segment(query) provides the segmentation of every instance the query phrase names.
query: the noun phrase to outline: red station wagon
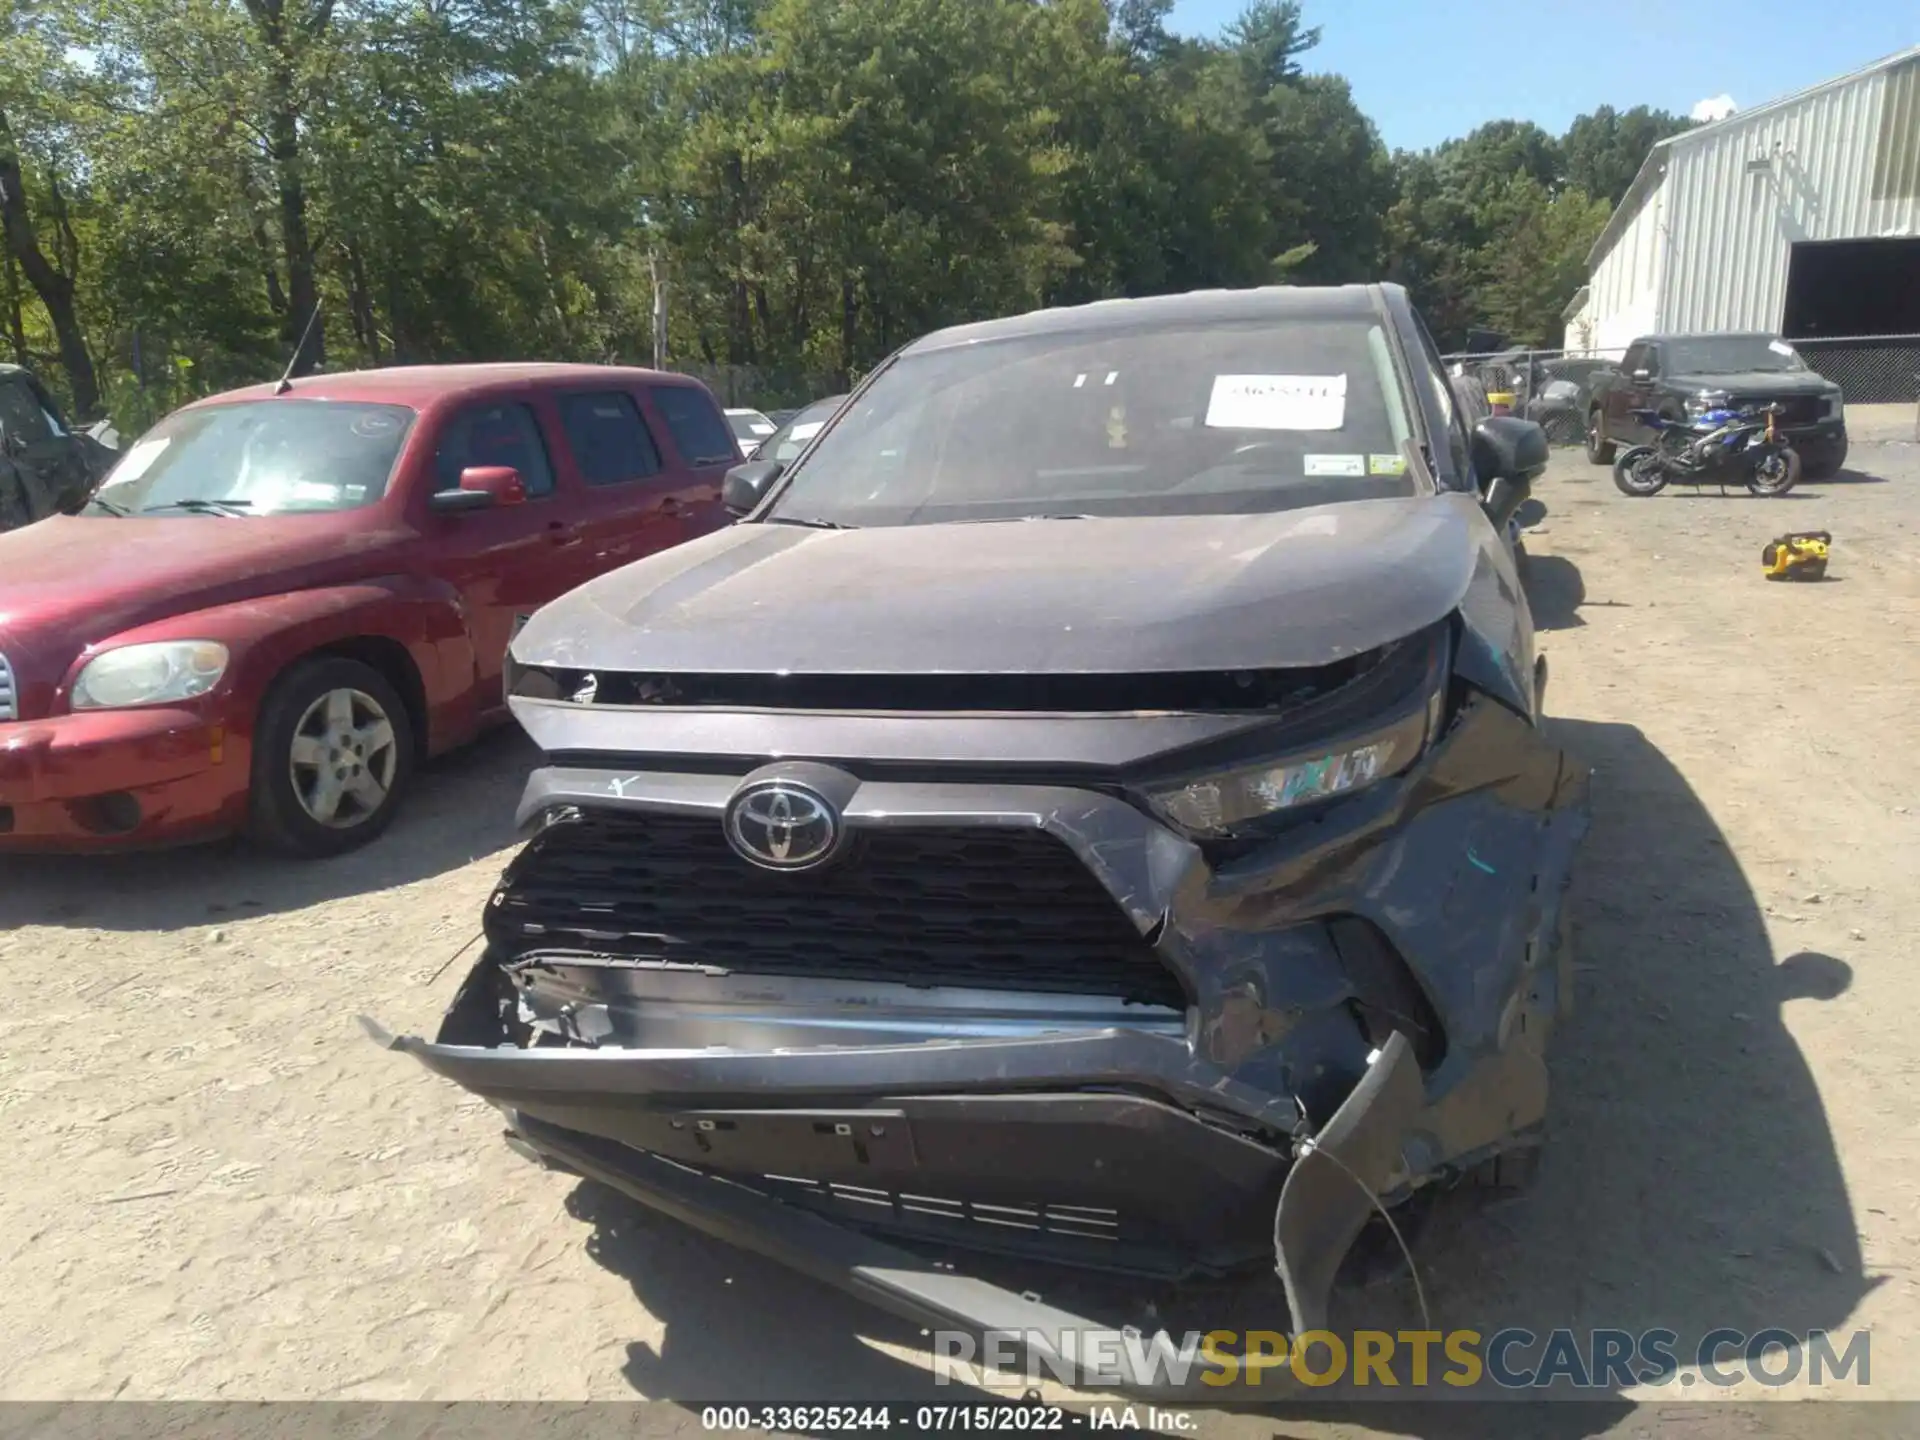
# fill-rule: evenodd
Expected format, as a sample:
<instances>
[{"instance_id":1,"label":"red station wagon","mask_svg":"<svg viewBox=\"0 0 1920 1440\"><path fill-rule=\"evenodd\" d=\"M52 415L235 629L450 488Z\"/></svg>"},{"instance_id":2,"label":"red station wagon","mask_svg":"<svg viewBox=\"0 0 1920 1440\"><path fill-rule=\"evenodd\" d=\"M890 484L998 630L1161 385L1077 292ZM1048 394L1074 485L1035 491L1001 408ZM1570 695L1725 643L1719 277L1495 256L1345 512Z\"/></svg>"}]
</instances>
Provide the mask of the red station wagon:
<instances>
[{"instance_id":1,"label":"red station wagon","mask_svg":"<svg viewBox=\"0 0 1920 1440\"><path fill-rule=\"evenodd\" d=\"M537 608L591 578L726 524L720 484L740 453L718 405L697 380L656 371L575 365L521 364L399 368L316 377L230 392L178 410L127 450L85 510L0 535L0 850L81 850L175 842L243 831L283 852L322 857L366 843L392 820L415 765L506 717L502 665L513 629Z\"/></svg>"}]
</instances>

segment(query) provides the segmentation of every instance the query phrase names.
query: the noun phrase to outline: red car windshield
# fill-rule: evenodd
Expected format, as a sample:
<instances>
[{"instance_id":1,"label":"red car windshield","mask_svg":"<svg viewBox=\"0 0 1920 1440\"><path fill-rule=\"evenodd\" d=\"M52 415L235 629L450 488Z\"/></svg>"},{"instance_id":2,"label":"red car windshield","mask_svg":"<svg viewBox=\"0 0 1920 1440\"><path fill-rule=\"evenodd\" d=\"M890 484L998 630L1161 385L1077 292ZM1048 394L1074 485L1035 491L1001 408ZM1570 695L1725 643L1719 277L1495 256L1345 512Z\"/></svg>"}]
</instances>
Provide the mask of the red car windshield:
<instances>
[{"instance_id":1,"label":"red car windshield","mask_svg":"<svg viewBox=\"0 0 1920 1440\"><path fill-rule=\"evenodd\" d=\"M383 497L404 440L416 417L413 409L393 405L276 398L178 411L155 427L124 453L99 490L97 510L117 514L226 514L255 515L346 511L372 504Z\"/></svg>"}]
</instances>

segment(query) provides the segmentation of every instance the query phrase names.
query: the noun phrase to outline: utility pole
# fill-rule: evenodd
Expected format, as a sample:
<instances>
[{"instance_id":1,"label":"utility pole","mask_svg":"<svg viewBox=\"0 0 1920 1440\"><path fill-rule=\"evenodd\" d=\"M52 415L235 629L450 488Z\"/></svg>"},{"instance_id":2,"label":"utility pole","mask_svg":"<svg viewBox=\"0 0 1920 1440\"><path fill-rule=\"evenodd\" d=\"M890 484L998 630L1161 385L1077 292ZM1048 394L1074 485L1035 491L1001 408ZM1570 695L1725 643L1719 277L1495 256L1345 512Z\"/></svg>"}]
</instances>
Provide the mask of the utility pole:
<instances>
[{"instance_id":1,"label":"utility pole","mask_svg":"<svg viewBox=\"0 0 1920 1440\"><path fill-rule=\"evenodd\" d=\"M664 369L667 357L668 315L667 286L664 267L657 249L649 248L649 266L653 292L652 325L652 366L657 369Z\"/></svg>"}]
</instances>

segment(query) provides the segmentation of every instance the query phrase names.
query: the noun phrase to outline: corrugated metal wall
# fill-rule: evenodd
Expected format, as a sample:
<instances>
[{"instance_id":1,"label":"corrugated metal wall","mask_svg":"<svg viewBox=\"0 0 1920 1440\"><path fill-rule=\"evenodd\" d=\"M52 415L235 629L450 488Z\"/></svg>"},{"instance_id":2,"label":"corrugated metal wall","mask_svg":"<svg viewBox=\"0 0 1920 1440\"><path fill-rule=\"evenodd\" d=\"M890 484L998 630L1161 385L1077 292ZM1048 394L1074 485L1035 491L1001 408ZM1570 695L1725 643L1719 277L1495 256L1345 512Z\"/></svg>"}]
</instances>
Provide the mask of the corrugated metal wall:
<instances>
[{"instance_id":1,"label":"corrugated metal wall","mask_svg":"<svg viewBox=\"0 0 1920 1440\"><path fill-rule=\"evenodd\" d=\"M1592 293L1587 308L1592 317L1592 346L1603 351L1624 349L1632 340L1657 328L1657 305L1661 278L1667 256L1662 234L1667 207L1666 183L1658 183L1597 267L1590 281Z\"/></svg>"},{"instance_id":2,"label":"corrugated metal wall","mask_svg":"<svg viewBox=\"0 0 1920 1440\"><path fill-rule=\"evenodd\" d=\"M1790 247L1796 242L1920 234L1920 57L1721 126L1671 147L1663 190L1668 202L1663 248L1669 253L1655 327L1667 331L1776 330L1782 320Z\"/></svg>"}]
</instances>

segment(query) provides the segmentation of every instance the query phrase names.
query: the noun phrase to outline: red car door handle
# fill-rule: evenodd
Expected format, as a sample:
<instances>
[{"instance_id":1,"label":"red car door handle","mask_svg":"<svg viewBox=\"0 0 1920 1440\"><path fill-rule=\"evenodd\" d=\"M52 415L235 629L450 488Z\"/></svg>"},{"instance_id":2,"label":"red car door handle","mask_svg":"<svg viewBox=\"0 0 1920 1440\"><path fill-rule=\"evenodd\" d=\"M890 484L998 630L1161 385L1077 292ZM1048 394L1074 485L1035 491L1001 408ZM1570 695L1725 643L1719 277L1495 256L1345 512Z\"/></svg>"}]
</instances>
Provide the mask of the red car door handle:
<instances>
[{"instance_id":1,"label":"red car door handle","mask_svg":"<svg viewBox=\"0 0 1920 1440\"><path fill-rule=\"evenodd\" d=\"M567 548L582 544L582 539L577 530L556 520L548 525L548 539L556 547Z\"/></svg>"}]
</instances>

